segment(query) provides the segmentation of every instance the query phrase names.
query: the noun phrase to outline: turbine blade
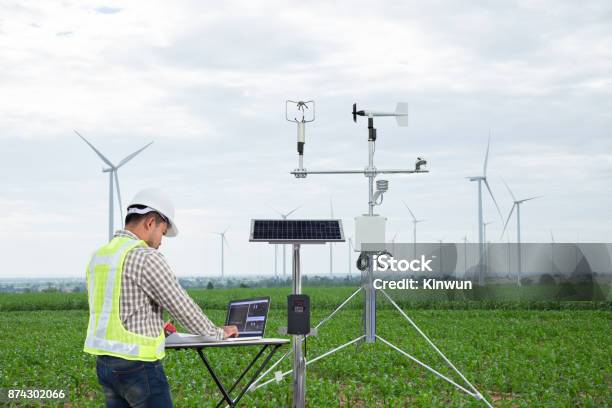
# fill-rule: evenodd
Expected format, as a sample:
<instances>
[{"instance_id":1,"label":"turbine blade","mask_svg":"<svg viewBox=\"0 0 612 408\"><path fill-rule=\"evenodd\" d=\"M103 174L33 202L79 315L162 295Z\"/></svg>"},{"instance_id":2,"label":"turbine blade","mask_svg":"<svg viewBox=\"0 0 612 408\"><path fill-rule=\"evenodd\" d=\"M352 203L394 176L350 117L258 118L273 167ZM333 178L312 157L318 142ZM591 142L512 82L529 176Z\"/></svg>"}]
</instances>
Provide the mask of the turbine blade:
<instances>
[{"instance_id":1,"label":"turbine blade","mask_svg":"<svg viewBox=\"0 0 612 408\"><path fill-rule=\"evenodd\" d=\"M120 210L121 222L122 227L124 222L123 213L123 208L119 183L118 174L116 170L117 169L113 170L118 199Z\"/></svg>"},{"instance_id":2,"label":"turbine blade","mask_svg":"<svg viewBox=\"0 0 612 408\"><path fill-rule=\"evenodd\" d=\"M503 177L501 178L504 184L508 190L513 199L513 201L517 201L513 193L508 185L505 181Z\"/></svg>"},{"instance_id":3,"label":"turbine blade","mask_svg":"<svg viewBox=\"0 0 612 408\"><path fill-rule=\"evenodd\" d=\"M502 232L500 236L500 241L503 236L505 232L511 216L515 207L518 204L514 203L510 211L504 226Z\"/></svg>"},{"instance_id":4,"label":"turbine blade","mask_svg":"<svg viewBox=\"0 0 612 408\"><path fill-rule=\"evenodd\" d=\"M280 215L282 217L285 215L283 214L279 211L276 209L272 207L271 207L273 211Z\"/></svg>"},{"instance_id":5,"label":"turbine blade","mask_svg":"<svg viewBox=\"0 0 612 408\"><path fill-rule=\"evenodd\" d=\"M287 217L302 207L304 205L301 205L297 207L285 215L285 217Z\"/></svg>"},{"instance_id":6,"label":"turbine blade","mask_svg":"<svg viewBox=\"0 0 612 408\"><path fill-rule=\"evenodd\" d=\"M527 201L532 200L537 198L541 198L543 196L535 196L521 200L520 201L521 203Z\"/></svg>"},{"instance_id":7,"label":"turbine blade","mask_svg":"<svg viewBox=\"0 0 612 408\"><path fill-rule=\"evenodd\" d=\"M405 201L402 200L402 204L403 203L410 213L414 221L418 221L417 220L415 216L411 210L405 202Z\"/></svg>"},{"instance_id":8,"label":"turbine blade","mask_svg":"<svg viewBox=\"0 0 612 408\"><path fill-rule=\"evenodd\" d=\"M228 241L225 237L225 235L222 235L222 239L224 243L228 248L228 249L232 249L231 248Z\"/></svg>"},{"instance_id":9,"label":"turbine blade","mask_svg":"<svg viewBox=\"0 0 612 408\"><path fill-rule=\"evenodd\" d=\"M500 218L503 222L503 216L501 212L500 208L496 201L491 189L486 178L485 177L484 182L488 190L500 216Z\"/></svg>"},{"instance_id":10,"label":"turbine blade","mask_svg":"<svg viewBox=\"0 0 612 408\"><path fill-rule=\"evenodd\" d=\"M134 152L127 156L122 160L121 160L117 166L117 168L118 168L125 164L141 152L152 144L154 142L151 142L149 143L140 149Z\"/></svg>"},{"instance_id":11,"label":"turbine blade","mask_svg":"<svg viewBox=\"0 0 612 408\"><path fill-rule=\"evenodd\" d=\"M550 230L551 242L554 243L555 243L554 236L552 230Z\"/></svg>"},{"instance_id":12,"label":"turbine blade","mask_svg":"<svg viewBox=\"0 0 612 408\"><path fill-rule=\"evenodd\" d=\"M85 138L81 135L78 131L74 130L75 133L93 149L96 153L106 164L112 168L115 168L115 166L98 150Z\"/></svg>"},{"instance_id":13,"label":"turbine blade","mask_svg":"<svg viewBox=\"0 0 612 408\"><path fill-rule=\"evenodd\" d=\"M224 235L227 231L228 229L229 231L230 226L228 226L223 232L222 234Z\"/></svg>"},{"instance_id":14,"label":"turbine blade","mask_svg":"<svg viewBox=\"0 0 612 408\"><path fill-rule=\"evenodd\" d=\"M489 136L487 146L487 148L484 162L483 169L483 176L487 177L486 176L488 161L489 152L490 146L490 134Z\"/></svg>"}]
</instances>

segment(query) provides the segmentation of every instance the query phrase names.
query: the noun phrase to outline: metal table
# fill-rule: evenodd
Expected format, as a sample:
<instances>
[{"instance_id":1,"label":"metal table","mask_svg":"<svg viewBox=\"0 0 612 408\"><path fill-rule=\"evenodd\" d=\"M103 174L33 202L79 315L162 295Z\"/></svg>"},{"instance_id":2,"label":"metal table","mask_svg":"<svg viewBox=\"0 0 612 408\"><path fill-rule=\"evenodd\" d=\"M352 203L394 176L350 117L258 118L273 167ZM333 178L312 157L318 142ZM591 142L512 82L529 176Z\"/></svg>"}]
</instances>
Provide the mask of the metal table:
<instances>
[{"instance_id":1,"label":"metal table","mask_svg":"<svg viewBox=\"0 0 612 408\"><path fill-rule=\"evenodd\" d=\"M229 407L235 407L261 372L269 362L271 358L281 346L289 343L288 339L268 338L260 338L260 339L228 341L191 342L167 344L165 349L195 349L215 382L223 397L216 406L221 407L225 401ZM203 351L205 348L224 347L246 347L261 346L261 348L257 354L234 382L229 389L224 386ZM255 372L248 381L246 385L242 388L235 399L232 399L230 395L235 389L248 372L265 353L264 361L255 369Z\"/></svg>"}]
</instances>

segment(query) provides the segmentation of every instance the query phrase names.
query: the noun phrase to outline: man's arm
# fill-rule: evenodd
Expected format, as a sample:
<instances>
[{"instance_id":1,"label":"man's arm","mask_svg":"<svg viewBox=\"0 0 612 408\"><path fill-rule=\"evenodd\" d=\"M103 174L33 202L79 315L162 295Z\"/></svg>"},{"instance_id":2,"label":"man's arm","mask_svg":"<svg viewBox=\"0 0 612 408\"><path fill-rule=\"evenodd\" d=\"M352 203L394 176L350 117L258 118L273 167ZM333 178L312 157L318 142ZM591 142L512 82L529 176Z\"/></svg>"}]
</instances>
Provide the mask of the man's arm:
<instances>
[{"instance_id":1,"label":"man's arm","mask_svg":"<svg viewBox=\"0 0 612 408\"><path fill-rule=\"evenodd\" d=\"M145 292L157 303L166 310L192 333L215 337L218 341L224 339L224 329L217 326L205 316L201 309L181 286L162 254L156 251L148 253L144 262L142 274L139 278L139 283Z\"/></svg>"}]
</instances>

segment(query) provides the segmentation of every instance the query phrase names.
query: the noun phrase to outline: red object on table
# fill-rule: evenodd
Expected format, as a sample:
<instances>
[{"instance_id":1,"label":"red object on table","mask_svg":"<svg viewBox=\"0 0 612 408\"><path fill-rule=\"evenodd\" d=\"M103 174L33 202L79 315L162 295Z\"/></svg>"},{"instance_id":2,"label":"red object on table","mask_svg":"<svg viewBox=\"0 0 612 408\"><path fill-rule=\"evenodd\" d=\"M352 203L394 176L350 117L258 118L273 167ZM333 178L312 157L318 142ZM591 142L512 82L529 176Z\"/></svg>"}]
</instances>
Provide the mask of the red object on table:
<instances>
[{"instance_id":1,"label":"red object on table","mask_svg":"<svg viewBox=\"0 0 612 408\"><path fill-rule=\"evenodd\" d=\"M173 333L175 333L177 330L173 324L172 325L171 321L169 321L165 323L164 328L165 335L166 337Z\"/></svg>"}]
</instances>

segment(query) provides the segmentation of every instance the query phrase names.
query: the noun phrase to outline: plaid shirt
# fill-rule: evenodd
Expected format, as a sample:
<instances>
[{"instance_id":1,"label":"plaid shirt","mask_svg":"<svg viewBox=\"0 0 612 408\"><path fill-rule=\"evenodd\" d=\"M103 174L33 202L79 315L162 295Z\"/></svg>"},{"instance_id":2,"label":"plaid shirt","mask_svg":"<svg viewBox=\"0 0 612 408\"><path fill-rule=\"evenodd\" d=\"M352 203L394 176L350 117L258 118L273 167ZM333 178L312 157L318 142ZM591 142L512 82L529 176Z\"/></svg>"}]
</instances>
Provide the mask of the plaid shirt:
<instances>
[{"instance_id":1,"label":"plaid shirt","mask_svg":"<svg viewBox=\"0 0 612 408\"><path fill-rule=\"evenodd\" d=\"M164 324L163 315L164 308L185 327L191 333L210 336L214 336L219 340L223 339L224 334L222 328L216 326L205 316L200 308L180 285L177 279L162 254L154 248L148 247L136 247L128 252L125 258L121 280L120 309L120 317L124 326L128 331L147 336L157 337L162 330ZM115 233L114 237L127 237L135 239L140 239L128 230L120 230Z\"/></svg>"}]
</instances>

